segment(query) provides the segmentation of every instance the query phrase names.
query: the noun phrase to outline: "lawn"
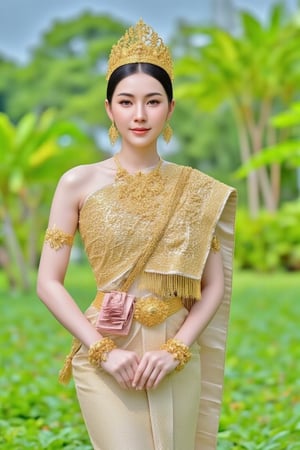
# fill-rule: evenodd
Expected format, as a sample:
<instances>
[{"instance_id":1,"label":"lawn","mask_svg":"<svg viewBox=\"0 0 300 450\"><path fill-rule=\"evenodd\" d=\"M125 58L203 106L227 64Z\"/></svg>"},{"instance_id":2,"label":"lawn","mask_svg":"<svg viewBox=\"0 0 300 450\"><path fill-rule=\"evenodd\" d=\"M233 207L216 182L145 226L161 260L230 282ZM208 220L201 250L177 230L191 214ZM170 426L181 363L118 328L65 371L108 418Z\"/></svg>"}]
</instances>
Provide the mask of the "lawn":
<instances>
[{"instance_id":1,"label":"lawn","mask_svg":"<svg viewBox=\"0 0 300 450\"><path fill-rule=\"evenodd\" d=\"M219 444L219 449L280 450L300 450L300 333L299 329L300 307L300 273L279 273L267 274L237 273L234 279L233 301L228 345L224 399L221 421Z\"/></svg>"},{"instance_id":2,"label":"lawn","mask_svg":"<svg viewBox=\"0 0 300 450\"><path fill-rule=\"evenodd\" d=\"M237 272L235 276L227 357L226 378L218 450L236 449L271 450L300 450L300 334L299 329L300 307L300 273L253 274ZM0 380L0 448L4 450L47 449L91 450L75 396L73 384L62 386L57 381L57 374L70 343L70 338L66 332L52 317L33 292L27 295L9 294L5 292L0 274L1 375ZM70 268L66 283L83 309L88 305L95 292L91 277L85 265L74 265Z\"/></svg>"}]
</instances>

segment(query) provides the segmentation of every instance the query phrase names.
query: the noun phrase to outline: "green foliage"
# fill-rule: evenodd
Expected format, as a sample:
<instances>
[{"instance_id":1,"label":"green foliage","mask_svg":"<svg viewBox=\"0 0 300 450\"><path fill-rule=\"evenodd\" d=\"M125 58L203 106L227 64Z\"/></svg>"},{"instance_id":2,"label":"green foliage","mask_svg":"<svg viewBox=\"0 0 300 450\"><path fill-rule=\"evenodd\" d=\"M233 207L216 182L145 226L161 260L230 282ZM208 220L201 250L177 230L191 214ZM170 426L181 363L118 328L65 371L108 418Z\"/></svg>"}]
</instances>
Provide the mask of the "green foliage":
<instances>
[{"instance_id":1,"label":"green foliage","mask_svg":"<svg viewBox=\"0 0 300 450\"><path fill-rule=\"evenodd\" d=\"M7 111L9 98L11 93L13 92L16 87L15 84L15 75L18 70L18 68L16 64L10 61L5 59L0 55L0 71L1 75L0 80L0 112Z\"/></svg>"},{"instance_id":2,"label":"green foliage","mask_svg":"<svg viewBox=\"0 0 300 450\"><path fill-rule=\"evenodd\" d=\"M4 450L21 450L29 448L36 450L49 449L53 450L70 449L91 450L76 399L73 385L63 386L58 383L57 376L72 339L51 316L48 311L36 297L36 293L21 296L17 295L11 295L3 290L3 278L0 272L0 281L1 315L0 319L1 333L0 422L0 448ZM77 294L79 302L83 308L88 295L91 299L94 293L92 279L78 267L76 273L72 280L72 286Z\"/></svg>"},{"instance_id":3,"label":"green foliage","mask_svg":"<svg viewBox=\"0 0 300 450\"><path fill-rule=\"evenodd\" d=\"M35 267L38 259L37 237L39 230L45 229L49 212L50 194L52 194L59 177L65 171L75 165L93 162L98 159L93 142L86 135L77 124L70 121L59 119L55 111L47 110L39 115L28 113L16 124L12 123L6 114L0 113L0 243L1 251L5 253L7 279L11 285L23 285L24 290L28 288L28 267ZM44 215L44 207L47 201L46 213Z\"/></svg>"},{"instance_id":4,"label":"green foliage","mask_svg":"<svg viewBox=\"0 0 300 450\"><path fill-rule=\"evenodd\" d=\"M284 108L293 100L297 98L300 78L299 59L300 26L286 15L284 7L277 5L272 8L268 21L262 23L245 11L239 14L240 26L237 33L214 26L202 27L182 25L179 31L184 37L182 46L177 38L177 52L182 56L177 59L175 72L179 78L176 91L178 100L193 99L194 104L201 112L211 112L225 106L230 107L235 119L235 127L239 136L240 162L246 165L253 155L259 155L262 148L272 146L281 141L281 133L270 129L270 117ZM270 210L274 210L278 207L281 190L281 181L280 172L273 167L269 172L261 163L259 174L246 172L249 210L255 215L261 205ZM292 186L290 198L292 198L294 188ZM251 166L253 172L258 166ZM200 42L198 46L191 43ZM280 163L277 159L274 163Z\"/></svg>"},{"instance_id":5,"label":"green foliage","mask_svg":"<svg viewBox=\"0 0 300 450\"><path fill-rule=\"evenodd\" d=\"M224 398L220 430L218 450L300 450L300 425L299 368L300 348L298 344L300 304L298 300L299 296L300 281L298 273L275 273L271 275L236 272L234 275L232 308L229 334Z\"/></svg>"},{"instance_id":6,"label":"green foliage","mask_svg":"<svg viewBox=\"0 0 300 450\"><path fill-rule=\"evenodd\" d=\"M85 13L77 17L64 21L56 21L50 30L44 33L39 44L34 51L30 62L25 66L18 69L16 73L16 89L10 92L10 97L7 106L10 116L17 120L29 110L40 111L50 108L55 108L63 118L75 118L90 126L101 125L106 125L108 121L104 107L106 85L105 76L108 58L111 47L124 32L125 25L106 15L97 15L90 13Z\"/></svg>"},{"instance_id":7,"label":"green foliage","mask_svg":"<svg viewBox=\"0 0 300 450\"><path fill-rule=\"evenodd\" d=\"M249 13L239 12L240 25L235 33L213 25L206 27L186 25L181 21L174 31L170 46L175 59L175 97L178 102L172 121L175 136L170 148L170 159L197 167L222 180L239 188L241 201L248 195L249 205L254 205L253 197L258 196L256 204L263 201L267 208L272 203L275 208L282 193L281 200L294 198L297 183L290 182L290 156L294 155L293 164L299 164L293 141L286 142L273 152L275 142L282 142L281 130L271 130L269 118L296 98L299 90L299 23L289 16L282 5L274 5L268 18L263 24ZM22 67L0 58L0 108L16 123L30 111L39 113L53 107L57 110L57 118L77 120L97 143L104 142L103 131L109 124L103 103L105 97L107 60L111 46L123 33L128 24L109 16L85 13L77 17L53 23L52 27L43 34L28 63ZM255 154L259 155L249 170L242 173L247 177L250 170L268 165L284 163L280 174L275 170L265 170L264 178L252 179L246 188L244 179L234 180L231 173ZM72 154L66 150L56 168L63 170L72 160ZM16 169L12 177L12 184L17 187L22 184L22 172ZM41 165L41 178L47 177L46 165ZM263 155L259 149L266 146L271 149ZM81 151L80 155L81 163L86 162L85 153ZM49 147L42 150L41 157L49 151ZM281 174L283 185L281 189Z\"/></svg>"},{"instance_id":8,"label":"green foliage","mask_svg":"<svg viewBox=\"0 0 300 450\"><path fill-rule=\"evenodd\" d=\"M300 201L284 204L276 213L262 212L255 218L250 218L248 212L239 209L237 216L236 251L236 263L237 267L245 269L253 269L258 271L291 270L300 270Z\"/></svg>"},{"instance_id":9,"label":"green foliage","mask_svg":"<svg viewBox=\"0 0 300 450\"><path fill-rule=\"evenodd\" d=\"M272 164L281 164L285 163L289 170L296 167L300 166L300 151L299 142L294 140L287 140L276 145L269 147L263 150L252 158L245 164L239 168L236 172L237 178L242 178L248 175L252 171L261 167L268 166Z\"/></svg>"},{"instance_id":10,"label":"green foliage","mask_svg":"<svg viewBox=\"0 0 300 450\"><path fill-rule=\"evenodd\" d=\"M299 450L300 434L300 408L298 366L300 351L297 338L300 304L298 300L300 283L298 273L278 273L270 275L236 272L234 276L232 308L227 357L224 397L220 426L218 450ZM71 342L70 336L52 317L49 312L37 299L34 293L25 296L13 295L3 289L3 279L0 271L1 374L0 379L0 446L2 450L45 449L54 450L69 449L92 450L89 442L77 402L73 385L63 386L57 382L57 375ZM66 281L67 286L82 309L86 308L94 297L95 287L91 272L86 265L71 264Z\"/></svg>"},{"instance_id":11,"label":"green foliage","mask_svg":"<svg viewBox=\"0 0 300 450\"><path fill-rule=\"evenodd\" d=\"M239 188L239 192L242 188L242 183L233 176L234 171L239 167L239 154L236 133L233 124L233 119L228 109L220 110L216 111L209 116L200 112L195 113L192 102L181 102L177 105L175 114L176 118L175 124L176 142L179 150L166 156L171 160L177 163L192 166L224 182ZM223 136L221 140L217 136Z\"/></svg>"},{"instance_id":12,"label":"green foliage","mask_svg":"<svg viewBox=\"0 0 300 450\"><path fill-rule=\"evenodd\" d=\"M10 120L7 115L0 113L0 144L1 148L0 159L0 174L1 178L0 185L0 191L5 197L9 192L18 193L25 188L30 188L30 184L33 182L45 183L53 178L53 168L59 166L62 171L70 167L70 156L75 153L75 149L81 147L86 146L91 151L91 145L86 135L82 132L78 126L69 121L59 120L55 111L48 110L39 115L28 113L20 119L19 123L15 125ZM84 160L84 155L89 152L86 151L81 153ZM78 157L74 156L73 161L79 161ZM67 139L67 145L64 145L64 139Z\"/></svg>"},{"instance_id":13,"label":"green foliage","mask_svg":"<svg viewBox=\"0 0 300 450\"><path fill-rule=\"evenodd\" d=\"M292 134L292 138L286 138L277 144L264 149L259 153L255 155L245 164L237 170L236 175L239 177L243 177L250 173L253 170L265 166L269 166L275 163L277 164L281 164L285 163L289 168L291 167L295 168L300 166L300 152L299 137L300 115L300 103L297 102L290 105L290 106L287 110L275 115L271 120L271 124L275 127L281 129L286 129Z\"/></svg>"}]
</instances>

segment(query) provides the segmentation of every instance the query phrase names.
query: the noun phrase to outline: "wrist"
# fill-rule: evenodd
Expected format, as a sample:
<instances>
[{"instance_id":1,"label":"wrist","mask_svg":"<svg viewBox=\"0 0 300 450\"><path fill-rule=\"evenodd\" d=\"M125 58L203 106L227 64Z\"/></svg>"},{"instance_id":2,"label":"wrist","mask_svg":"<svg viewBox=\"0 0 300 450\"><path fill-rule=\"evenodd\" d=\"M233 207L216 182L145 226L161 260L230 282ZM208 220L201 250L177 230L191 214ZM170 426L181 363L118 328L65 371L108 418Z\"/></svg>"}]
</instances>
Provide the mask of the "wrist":
<instances>
[{"instance_id":1,"label":"wrist","mask_svg":"<svg viewBox=\"0 0 300 450\"><path fill-rule=\"evenodd\" d=\"M168 339L167 342L160 347L161 350L165 350L172 355L175 360L179 362L175 370L178 371L182 370L187 363L191 358L191 353L189 347L182 342L177 339Z\"/></svg>"},{"instance_id":2,"label":"wrist","mask_svg":"<svg viewBox=\"0 0 300 450\"><path fill-rule=\"evenodd\" d=\"M106 361L107 359L108 353L114 349L117 348L116 345L113 340L107 337L105 337L101 339L92 344L89 348L88 353L88 360L91 365L95 367L100 367L101 363Z\"/></svg>"}]
</instances>

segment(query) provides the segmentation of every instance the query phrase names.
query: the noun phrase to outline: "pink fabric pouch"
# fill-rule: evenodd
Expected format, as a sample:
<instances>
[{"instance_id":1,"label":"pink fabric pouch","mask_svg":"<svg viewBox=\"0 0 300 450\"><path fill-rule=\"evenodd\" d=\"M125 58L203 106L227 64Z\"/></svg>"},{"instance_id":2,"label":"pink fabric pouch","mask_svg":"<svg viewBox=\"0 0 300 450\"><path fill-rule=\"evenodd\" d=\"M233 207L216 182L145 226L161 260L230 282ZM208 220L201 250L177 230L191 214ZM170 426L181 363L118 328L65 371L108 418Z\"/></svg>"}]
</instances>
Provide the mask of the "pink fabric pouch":
<instances>
[{"instance_id":1,"label":"pink fabric pouch","mask_svg":"<svg viewBox=\"0 0 300 450\"><path fill-rule=\"evenodd\" d=\"M112 291L114 292L105 293L97 320L96 325L97 330L101 333L120 335L128 335L133 318L135 296L129 294L125 292Z\"/></svg>"}]
</instances>

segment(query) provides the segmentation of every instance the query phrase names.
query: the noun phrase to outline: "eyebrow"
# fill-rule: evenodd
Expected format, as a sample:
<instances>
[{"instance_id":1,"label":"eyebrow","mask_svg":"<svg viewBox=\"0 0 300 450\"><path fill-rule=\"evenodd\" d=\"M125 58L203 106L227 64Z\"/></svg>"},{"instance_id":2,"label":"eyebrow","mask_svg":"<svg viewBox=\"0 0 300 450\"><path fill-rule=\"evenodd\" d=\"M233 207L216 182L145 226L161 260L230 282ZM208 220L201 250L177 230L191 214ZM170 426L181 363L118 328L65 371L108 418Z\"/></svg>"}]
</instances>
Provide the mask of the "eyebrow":
<instances>
[{"instance_id":1,"label":"eyebrow","mask_svg":"<svg viewBox=\"0 0 300 450\"><path fill-rule=\"evenodd\" d=\"M155 92L151 93L145 95L146 98L154 96L162 96L162 93L158 92ZM123 93L119 93L118 96L125 96L133 98L134 96L133 94L124 92Z\"/></svg>"}]
</instances>

